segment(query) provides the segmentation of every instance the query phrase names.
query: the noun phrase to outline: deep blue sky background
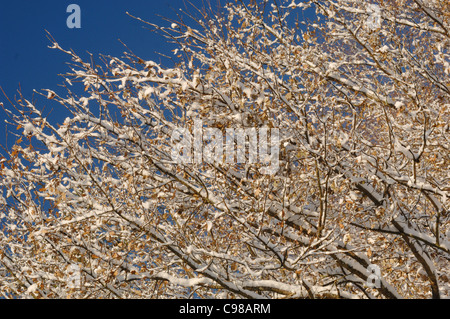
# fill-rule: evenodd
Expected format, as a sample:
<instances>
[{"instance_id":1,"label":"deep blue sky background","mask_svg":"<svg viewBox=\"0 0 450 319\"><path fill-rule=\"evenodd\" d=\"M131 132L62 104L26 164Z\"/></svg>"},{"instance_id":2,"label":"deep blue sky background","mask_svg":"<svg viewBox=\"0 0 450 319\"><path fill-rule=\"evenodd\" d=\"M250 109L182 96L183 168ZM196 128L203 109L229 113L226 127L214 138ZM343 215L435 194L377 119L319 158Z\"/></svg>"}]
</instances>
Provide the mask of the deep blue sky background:
<instances>
[{"instance_id":1,"label":"deep blue sky background","mask_svg":"<svg viewBox=\"0 0 450 319\"><path fill-rule=\"evenodd\" d=\"M62 106L55 102L34 94L33 90L51 89L65 96L65 89L57 86L65 82L60 75L69 72L70 57L60 51L49 49L50 42L45 31L49 31L63 49L72 49L85 60L89 58L87 51L93 54L94 58L98 58L99 54L122 56L126 49L118 38L131 50L142 59L165 63L169 67L171 62L166 58L161 57L158 53L174 56L171 51L175 46L167 43L165 38L145 28L145 24L128 16L126 12L150 22L166 27L171 24L161 17L178 20L177 15L181 10L196 13L189 2L199 8L203 7L203 0L147 0L129 0L125 1L113 0L42 0L36 1L22 0L0 2L0 86L12 101L16 95L19 88L26 99L32 100L39 109L45 109L51 124L62 123L67 114ZM0 106L0 145L10 148L16 137L6 132L16 128L5 124L5 113ZM72 3L81 6L81 29L69 29L66 24L68 16L67 7ZM210 0L212 6L222 6L229 0ZM8 108L12 107L0 90L0 101ZM312 11L307 17L312 19L314 15ZM78 94L74 83L73 91ZM0 146L0 154L4 153Z\"/></svg>"},{"instance_id":2,"label":"deep blue sky background","mask_svg":"<svg viewBox=\"0 0 450 319\"><path fill-rule=\"evenodd\" d=\"M159 16L175 19L180 8L192 12L192 8L182 0L129 0L125 1L111 0L72 0L68 1L58 0L42 0L38 1L16 0L12 1L2 1L0 5L0 86L12 101L20 85L23 96L31 101L33 90L50 89L63 93L63 89L57 86L65 81L59 75L70 70L67 64L71 59L61 51L49 49L50 42L45 31L47 29L64 49L72 49L83 58L88 58L87 51L97 57L99 53L114 56L122 56L126 49L118 40L122 41L136 54L146 60L160 61L161 57L156 52L170 55L174 45L166 43L164 38L155 33L143 28L144 24L128 16L126 12L150 22L166 26L170 24ZM67 6L73 3L81 7L81 29L69 29L65 24L70 13L66 12ZM38 107L54 108L50 116L58 121L65 116L56 103L49 105L50 101L40 98L35 94ZM5 145L5 112L0 107L0 144ZM0 90L0 100L7 108L11 107ZM202 7L202 0L190 0L195 6ZM13 139L11 135L8 142L9 148ZM217 0L210 1L215 5Z\"/></svg>"}]
</instances>

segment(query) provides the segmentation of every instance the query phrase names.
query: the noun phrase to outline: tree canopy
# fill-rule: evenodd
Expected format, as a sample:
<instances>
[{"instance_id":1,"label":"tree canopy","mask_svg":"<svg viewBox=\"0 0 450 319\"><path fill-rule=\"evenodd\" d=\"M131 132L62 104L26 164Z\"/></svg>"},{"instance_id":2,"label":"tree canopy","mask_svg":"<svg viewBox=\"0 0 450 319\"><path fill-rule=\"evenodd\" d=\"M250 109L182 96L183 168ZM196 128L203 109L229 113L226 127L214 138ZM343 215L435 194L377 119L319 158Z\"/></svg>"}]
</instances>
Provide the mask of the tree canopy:
<instances>
[{"instance_id":1,"label":"tree canopy","mask_svg":"<svg viewBox=\"0 0 450 319\"><path fill-rule=\"evenodd\" d=\"M203 11L163 26L145 22L177 46L173 53L175 64L169 67L128 53L123 57L100 56L100 62L87 61L52 40L52 48L68 55L72 62L66 79L66 93L46 89L41 94L65 108L71 115L58 125L47 120L39 106L21 96L7 107L13 126L22 135L0 161L0 291L4 297L77 298L450 298L450 226L449 221L450 167L450 3L445 0L392 0L388 1L314 0L299 2L272 1L228 2L221 12ZM227 129L279 130L277 172L263 174L264 163L250 160L248 151L244 161L205 161L173 162L174 132L180 129L194 134L196 120L226 136ZM304 10L315 10L318 19L310 22L301 18ZM375 279L373 265L380 269Z\"/></svg>"}]
</instances>

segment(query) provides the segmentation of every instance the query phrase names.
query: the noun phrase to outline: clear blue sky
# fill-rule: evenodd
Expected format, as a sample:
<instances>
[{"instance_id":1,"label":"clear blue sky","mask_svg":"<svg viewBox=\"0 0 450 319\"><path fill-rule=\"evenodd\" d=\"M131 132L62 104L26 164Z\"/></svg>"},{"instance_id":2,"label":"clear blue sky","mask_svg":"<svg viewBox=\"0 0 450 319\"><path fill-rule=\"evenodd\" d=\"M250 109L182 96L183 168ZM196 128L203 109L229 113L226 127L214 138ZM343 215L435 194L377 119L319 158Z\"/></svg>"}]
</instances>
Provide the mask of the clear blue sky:
<instances>
[{"instance_id":1,"label":"clear blue sky","mask_svg":"<svg viewBox=\"0 0 450 319\"><path fill-rule=\"evenodd\" d=\"M88 58L87 51L98 57L99 53L114 56L122 56L126 49L118 40L122 41L137 55L146 60L165 61L157 52L170 55L174 45L166 43L163 37L144 28L145 24L128 16L127 12L146 21L168 26L169 22L165 21L162 17L177 19L180 10L194 12L189 2L199 8L203 7L203 0L129 0L125 1L113 0L42 0L36 1L22 0L2 1L0 5L0 86L12 101L20 85L22 94L30 101L33 97L33 90L51 89L62 94L66 92L57 85L64 83L63 77L57 75L70 71L67 63L71 61L67 55L57 50L48 49L50 42L47 38L46 29L64 49L72 49L83 58ZM59 104L34 94L39 109L52 110L48 119L53 123L62 122L66 115ZM65 23L70 14L66 12L69 4L78 4L81 9L81 29L69 29ZM6 146L5 113L0 107L0 145ZM222 6L229 0L210 0L213 6ZM9 108L9 104L0 90L0 101ZM9 134L7 146L10 147L15 138ZM11 125L8 130L15 129ZM165 63L171 63L166 59Z\"/></svg>"},{"instance_id":2,"label":"clear blue sky","mask_svg":"<svg viewBox=\"0 0 450 319\"><path fill-rule=\"evenodd\" d=\"M45 88L57 90L59 84L63 83L62 77L57 75L69 71L67 64L70 60L64 53L47 48L50 43L46 36L47 29L63 48L72 49L85 58L87 50L96 56L100 53L120 57L126 49L118 40L122 41L135 53L143 59L159 61L160 57L156 52L168 54L173 47L157 34L143 28L144 24L128 16L126 12L150 22L165 25L170 24L157 15L175 19L179 9L187 10L184 0L130 0L126 1L112 0L96 0L92 1L82 0L41 0L37 1L21 0L2 1L0 5L0 86L12 100L20 85L22 92L27 99L31 99L33 89L40 90ZM66 24L69 15L66 11L69 4L78 4L81 9L81 29L69 29ZM0 144L5 145L5 113L0 107ZM54 109L52 115L58 117L58 105L48 106L49 101L38 99L39 108L46 106ZM4 96L0 91L0 101L9 106ZM202 0L189 0L194 4L201 7Z\"/></svg>"}]
</instances>

